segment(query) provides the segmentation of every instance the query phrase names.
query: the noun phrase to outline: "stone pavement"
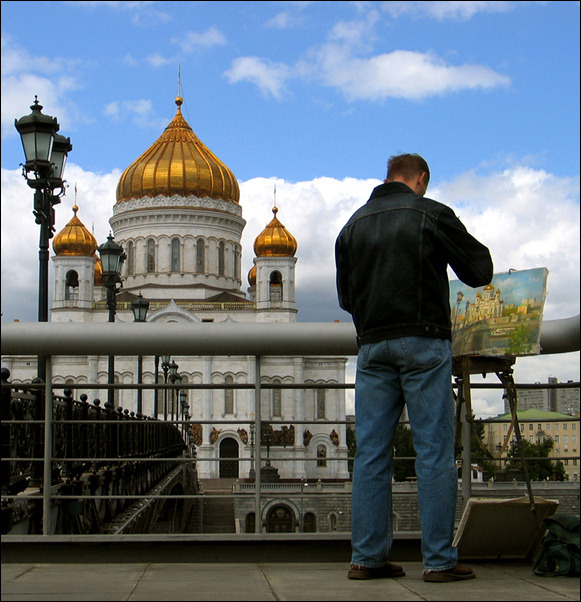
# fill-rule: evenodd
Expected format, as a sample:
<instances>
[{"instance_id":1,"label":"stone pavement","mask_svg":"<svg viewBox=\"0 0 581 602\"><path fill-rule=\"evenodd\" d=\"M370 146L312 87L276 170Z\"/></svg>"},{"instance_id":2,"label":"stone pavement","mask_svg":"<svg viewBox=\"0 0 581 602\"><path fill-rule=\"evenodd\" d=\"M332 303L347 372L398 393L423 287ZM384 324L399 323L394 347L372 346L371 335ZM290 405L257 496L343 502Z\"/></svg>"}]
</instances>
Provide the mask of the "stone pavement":
<instances>
[{"instance_id":1,"label":"stone pavement","mask_svg":"<svg viewBox=\"0 0 581 602\"><path fill-rule=\"evenodd\" d=\"M341 562L318 563L280 562L223 563L133 562L67 563L59 562L11 562L1 564L1 601L107 601L111 600L134 601L206 600L210 601L255 600L335 601L382 600L484 600L498 602L506 600L579 601L579 579L566 577L545 578L534 576L530 562L493 562L471 563L477 575L475 580L445 584L424 583L421 578L421 562L401 562L407 574L404 578L393 580L353 581L347 579L348 564Z\"/></svg>"}]
</instances>

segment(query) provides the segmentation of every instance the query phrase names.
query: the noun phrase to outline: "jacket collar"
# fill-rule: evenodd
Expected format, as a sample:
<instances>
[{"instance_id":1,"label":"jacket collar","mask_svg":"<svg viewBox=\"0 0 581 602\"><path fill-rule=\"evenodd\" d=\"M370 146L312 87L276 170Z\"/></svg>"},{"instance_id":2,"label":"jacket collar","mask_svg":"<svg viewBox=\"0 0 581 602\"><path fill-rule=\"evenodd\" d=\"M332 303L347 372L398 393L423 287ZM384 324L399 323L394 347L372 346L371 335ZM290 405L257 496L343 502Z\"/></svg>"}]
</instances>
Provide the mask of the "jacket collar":
<instances>
[{"instance_id":1,"label":"jacket collar","mask_svg":"<svg viewBox=\"0 0 581 602\"><path fill-rule=\"evenodd\" d=\"M410 193L415 194L411 188L405 184L401 182L387 182L389 183L384 183L376 187L373 191L369 200L370 200L376 197L399 193Z\"/></svg>"}]
</instances>

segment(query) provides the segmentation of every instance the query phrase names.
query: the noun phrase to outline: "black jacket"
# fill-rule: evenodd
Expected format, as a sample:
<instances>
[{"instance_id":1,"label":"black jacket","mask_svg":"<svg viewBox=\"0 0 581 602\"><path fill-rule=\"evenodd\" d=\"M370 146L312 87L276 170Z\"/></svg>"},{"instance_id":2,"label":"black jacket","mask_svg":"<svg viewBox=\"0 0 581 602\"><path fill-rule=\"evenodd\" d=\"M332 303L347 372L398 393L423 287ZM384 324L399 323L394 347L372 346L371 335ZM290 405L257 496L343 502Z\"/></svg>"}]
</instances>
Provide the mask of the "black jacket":
<instances>
[{"instance_id":1,"label":"black jacket","mask_svg":"<svg viewBox=\"0 0 581 602\"><path fill-rule=\"evenodd\" d=\"M493 263L488 249L469 234L452 209L443 204L417 195L403 183L389 182L375 188L368 202L353 214L338 236L335 248L338 293L340 306L351 314L356 328L360 345L401 336L423 336L451 339L451 324L447 267L449 264L461 281L474 288L490 283L493 275Z\"/></svg>"}]
</instances>

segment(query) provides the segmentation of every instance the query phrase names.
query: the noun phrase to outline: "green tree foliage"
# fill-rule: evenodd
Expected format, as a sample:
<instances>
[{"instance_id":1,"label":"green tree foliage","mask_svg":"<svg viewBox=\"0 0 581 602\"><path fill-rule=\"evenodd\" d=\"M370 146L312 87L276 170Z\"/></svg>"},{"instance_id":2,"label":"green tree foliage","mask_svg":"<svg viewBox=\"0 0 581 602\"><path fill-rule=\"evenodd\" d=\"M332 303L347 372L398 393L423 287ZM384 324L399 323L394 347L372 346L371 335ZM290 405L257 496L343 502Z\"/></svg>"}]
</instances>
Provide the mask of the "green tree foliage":
<instances>
[{"instance_id":1,"label":"green tree foliage","mask_svg":"<svg viewBox=\"0 0 581 602\"><path fill-rule=\"evenodd\" d=\"M535 342L536 337L535 332L532 328L526 325L519 325L512 333L508 345L505 351L508 355L522 355L530 352Z\"/></svg>"},{"instance_id":2,"label":"green tree foliage","mask_svg":"<svg viewBox=\"0 0 581 602\"><path fill-rule=\"evenodd\" d=\"M522 439L522 442L530 480L553 480L562 481L566 480L566 474L564 466L561 461L553 461L549 459L550 452L554 447L554 441L550 439L546 439L533 443ZM513 444L508 454L511 459L508 463L507 468L522 468L521 453L517 445Z\"/></svg>"},{"instance_id":3,"label":"green tree foliage","mask_svg":"<svg viewBox=\"0 0 581 602\"><path fill-rule=\"evenodd\" d=\"M394 454L395 458L394 477L395 481L404 481L408 478L416 477L415 468L415 461L416 453L414 448L412 430L406 425L400 423L397 426L394 439Z\"/></svg>"}]
</instances>

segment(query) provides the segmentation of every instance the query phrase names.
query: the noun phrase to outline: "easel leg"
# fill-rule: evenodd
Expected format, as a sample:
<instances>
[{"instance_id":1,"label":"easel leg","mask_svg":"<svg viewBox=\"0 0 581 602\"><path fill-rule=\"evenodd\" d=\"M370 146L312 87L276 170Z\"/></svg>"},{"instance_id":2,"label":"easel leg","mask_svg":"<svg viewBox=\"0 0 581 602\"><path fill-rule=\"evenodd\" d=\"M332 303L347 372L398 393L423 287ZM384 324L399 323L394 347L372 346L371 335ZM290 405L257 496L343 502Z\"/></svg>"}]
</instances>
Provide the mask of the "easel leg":
<instances>
[{"instance_id":1,"label":"easel leg","mask_svg":"<svg viewBox=\"0 0 581 602\"><path fill-rule=\"evenodd\" d=\"M532 512L535 508L534 497L530 481L527 462L525 456L523 441L517 415L517 399L516 388L513 377L513 370L510 368L501 372L497 372L497 375L505 387L506 392L513 421L517 443L521 457L521 461L523 472L527 486L527 490Z\"/></svg>"},{"instance_id":2,"label":"easel leg","mask_svg":"<svg viewBox=\"0 0 581 602\"><path fill-rule=\"evenodd\" d=\"M471 482L471 420L472 416L471 405L471 394L470 371L468 362L463 362L462 371L462 393L461 400L464 404L464 411L460 407L461 429L462 463L462 486L463 506L464 508L472 493Z\"/></svg>"}]
</instances>

